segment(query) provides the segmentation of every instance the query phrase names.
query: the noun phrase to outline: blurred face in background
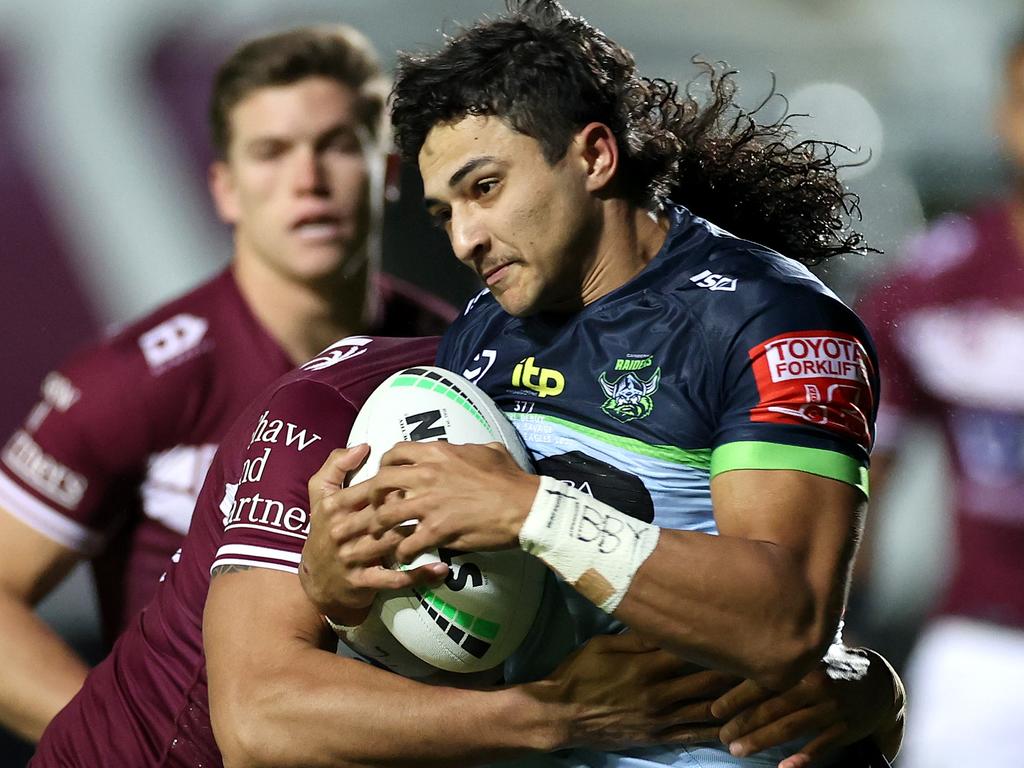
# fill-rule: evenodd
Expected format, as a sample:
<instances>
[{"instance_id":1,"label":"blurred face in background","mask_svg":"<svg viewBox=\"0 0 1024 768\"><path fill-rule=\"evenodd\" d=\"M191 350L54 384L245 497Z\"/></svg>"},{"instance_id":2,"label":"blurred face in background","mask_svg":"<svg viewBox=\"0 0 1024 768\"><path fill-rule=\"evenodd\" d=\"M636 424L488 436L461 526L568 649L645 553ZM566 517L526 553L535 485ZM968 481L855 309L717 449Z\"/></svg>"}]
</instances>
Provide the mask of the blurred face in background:
<instances>
[{"instance_id":1,"label":"blurred face in background","mask_svg":"<svg viewBox=\"0 0 1024 768\"><path fill-rule=\"evenodd\" d=\"M354 259L366 245L369 216L369 191L373 148L369 135L358 121L356 93L346 85L325 77L310 77L288 85L264 87L247 94L229 113L230 139L225 160L216 162L211 169L211 189L221 217L235 228L236 259L255 259L287 279L312 284L338 275L347 262Z\"/></svg>"},{"instance_id":2,"label":"blurred face in background","mask_svg":"<svg viewBox=\"0 0 1024 768\"><path fill-rule=\"evenodd\" d=\"M1006 155L1012 163L1019 183L1024 181L1024 46L1013 52L1006 65L1004 86L997 116L997 127Z\"/></svg>"}]
</instances>

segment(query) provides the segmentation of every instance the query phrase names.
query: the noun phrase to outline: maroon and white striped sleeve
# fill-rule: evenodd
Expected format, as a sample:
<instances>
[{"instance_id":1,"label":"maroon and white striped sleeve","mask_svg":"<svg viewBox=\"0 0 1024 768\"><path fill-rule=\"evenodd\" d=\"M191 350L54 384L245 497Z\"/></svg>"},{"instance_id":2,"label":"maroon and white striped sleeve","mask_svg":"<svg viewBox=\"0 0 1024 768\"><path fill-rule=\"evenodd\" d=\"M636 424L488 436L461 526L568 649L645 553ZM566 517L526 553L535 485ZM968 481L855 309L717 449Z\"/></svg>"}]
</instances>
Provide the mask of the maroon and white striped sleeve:
<instances>
[{"instance_id":1,"label":"maroon and white striped sleeve","mask_svg":"<svg viewBox=\"0 0 1024 768\"><path fill-rule=\"evenodd\" d=\"M241 462L231 462L235 466L241 466L239 477L226 484L220 508L223 514L224 534L210 571L225 566L255 567L297 573L301 549L309 531L308 480L321 466L331 451L346 444L356 409L337 389L316 381L300 380L291 382L276 391L251 426L252 431Z\"/></svg>"}]
</instances>

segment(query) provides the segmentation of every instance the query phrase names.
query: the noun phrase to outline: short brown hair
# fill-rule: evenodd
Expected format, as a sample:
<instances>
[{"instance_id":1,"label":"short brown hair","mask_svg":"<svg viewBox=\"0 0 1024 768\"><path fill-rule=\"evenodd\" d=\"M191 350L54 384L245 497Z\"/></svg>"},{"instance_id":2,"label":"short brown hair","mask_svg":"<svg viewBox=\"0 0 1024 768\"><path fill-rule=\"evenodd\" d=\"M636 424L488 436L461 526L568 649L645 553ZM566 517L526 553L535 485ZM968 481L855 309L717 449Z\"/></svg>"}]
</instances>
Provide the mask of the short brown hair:
<instances>
[{"instance_id":1,"label":"short brown hair","mask_svg":"<svg viewBox=\"0 0 1024 768\"><path fill-rule=\"evenodd\" d=\"M250 40L235 51L220 67L214 81L209 114L213 144L218 156L224 159L231 138L229 117L232 109L253 91L266 87L288 85L309 77L326 77L352 88L359 97L359 121L376 138L382 135L388 84L373 46L363 34L350 26L338 24L303 27Z\"/></svg>"}]
</instances>

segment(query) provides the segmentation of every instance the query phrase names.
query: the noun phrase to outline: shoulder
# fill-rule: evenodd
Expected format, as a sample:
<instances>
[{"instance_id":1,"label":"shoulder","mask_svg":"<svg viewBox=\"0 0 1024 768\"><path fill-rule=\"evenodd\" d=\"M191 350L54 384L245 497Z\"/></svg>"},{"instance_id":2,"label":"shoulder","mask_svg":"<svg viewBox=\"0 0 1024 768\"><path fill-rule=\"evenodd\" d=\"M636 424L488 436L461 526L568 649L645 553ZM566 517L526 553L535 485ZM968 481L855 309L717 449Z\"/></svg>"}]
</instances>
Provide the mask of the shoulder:
<instances>
[{"instance_id":1,"label":"shoulder","mask_svg":"<svg viewBox=\"0 0 1024 768\"><path fill-rule=\"evenodd\" d=\"M902 321L921 310L961 302L966 292L985 294L990 289L994 264L1001 264L1009 241L1013 240L1008 212L1004 204L989 204L968 214L956 213L944 215L918 234L910 238L899 259L881 266L878 276L866 285L857 302L857 310L874 333L881 337L892 333Z\"/></svg>"},{"instance_id":2,"label":"shoulder","mask_svg":"<svg viewBox=\"0 0 1024 768\"><path fill-rule=\"evenodd\" d=\"M321 385L332 389L357 406L363 402L373 388L391 374L408 367L432 363L439 341L439 337L396 338L392 337L350 336L334 342L314 358L278 381L277 388L296 386Z\"/></svg>"},{"instance_id":3,"label":"shoulder","mask_svg":"<svg viewBox=\"0 0 1024 768\"><path fill-rule=\"evenodd\" d=\"M1005 234L1010 226L1005 206L991 205L966 213L950 213L942 216L908 241L903 258L894 271L905 279L921 283L939 279L947 279L959 271L971 267L983 248L985 240L995 235Z\"/></svg>"},{"instance_id":4,"label":"shoulder","mask_svg":"<svg viewBox=\"0 0 1024 768\"><path fill-rule=\"evenodd\" d=\"M215 348L218 337L226 335L223 318L226 311L226 304L240 301L230 276L225 272L126 325L111 328L104 338L76 354L69 362L72 367L88 372L92 367L106 372L108 377L115 372L131 372L141 378L135 382L154 380L183 371L193 371L208 360Z\"/></svg>"},{"instance_id":5,"label":"shoulder","mask_svg":"<svg viewBox=\"0 0 1024 768\"><path fill-rule=\"evenodd\" d=\"M438 337L401 338L353 336L338 340L308 362L268 384L236 420L224 444L225 457L240 446L243 454L251 441L246 437L253 429L253 425L266 420L268 411L280 412L279 420L287 415L289 423L304 419L312 423L330 419L332 415L350 415L357 410L377 385L392 374L405 368L432 363L438 341Z\"/></svg>"},{"instance_id":6,"label":"shoulder","mask_svg":"<svg viewBox=\"0 0 1024 768\"><path fill-rule=\"evenodd\" d=\"M969 213L951 213L943 215L926 228L909 238L899 258L882 265L880 276L868 285L860 302L863 306L883 304L896 309L937 301L956 296L962 287L962 279L977 282L979 271L986 270L986 251L991 245L1012 239L1008 212L1003 204L990 204Z\"/></svg>"},{"instance_id":7,"label":"shoulder","mask_svg":"<svg viewBox=\"0 0 1024 768\"><path fill-rule=\"evenodd\" d=\"M680 206L670 205L668 209L672 224L662 251L638 278L644 288L702 306L756 304L780 294L819 295L831 300L839 300L824 284L802 264L758 243L737 237Z\"/></svg>"},{"instance_id":8,"label":"shoulder","mask_svg":"<svg viewBox=\"0 0 1024 768\"><path fill-rule=\"evenodd\" d=\"M862 333L861 326L854 313L841 299L804 265L762 245L735 237L694 216L694 226L703 230L697 242L689 247L690 253L679 258L672 279L660 281L676 301L685 302L711 335L730 337L763 325L780 331L835 328Z\"/></svg>"},{"instance_id":9,"label":"shoulder","mask_svg":"<svg viewBox=\"0 0 1024 768\"><path fill-rule=\"evenodd\" d=\"M222 334L223 298L226 290L225 281L231 279L224 273L128 324L109 329L104 337L80 349L64 362L56 375L68 381L77 389L88 391L92 400L109 400L113 407L154 397L167 397L178 391L200 386L209 376L218 336Z\"/></svg>"}]
</instances>

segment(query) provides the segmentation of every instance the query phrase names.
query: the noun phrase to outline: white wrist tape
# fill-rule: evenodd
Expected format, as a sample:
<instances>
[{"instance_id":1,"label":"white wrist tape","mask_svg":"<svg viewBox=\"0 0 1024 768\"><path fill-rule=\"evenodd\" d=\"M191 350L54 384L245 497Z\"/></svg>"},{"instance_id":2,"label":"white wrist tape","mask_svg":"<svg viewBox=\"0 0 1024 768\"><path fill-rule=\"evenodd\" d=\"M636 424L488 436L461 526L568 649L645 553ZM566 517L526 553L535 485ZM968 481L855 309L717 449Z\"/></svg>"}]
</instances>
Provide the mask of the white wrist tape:
<instances>
[{"instance_id":1,"label":"white wrist tape","mask_svg":"<svg viewBox=\"0 0 1024 768\"><path fill-rule=\"evenodd\" d=\"M349 626L337 623L325 614L321 614L325 622L338 638L344 641L348 639L348 636L357 630L359 626Z\"/></svg>"},{"instance_id":2,"label":"white wrist tape","mask_svg":"<svg viewBox=\"0 0 1024 768\"><path fill-rule=\"evenodd\" d=\"M826 665L825 673L832 680L856 681L864 678L867 674L870 667L870 660L862 650L849 648L840 641L830 645L823 659Z\"/></svg>"},{"instance_id":3,"label":"white wrist tape","mask_svg":"<svg viewBox=\"0 0 1024 768\"><path fill-rule=\"evenodd\" d=\"M598 500L551 477L540 476L540 485L529 513L519 533L520 548L540 559L597 606L609 614L615 610L625 595L638 569L654 550L660 534L660 528L636 519Z\"/></svg>"}]
</instances>

